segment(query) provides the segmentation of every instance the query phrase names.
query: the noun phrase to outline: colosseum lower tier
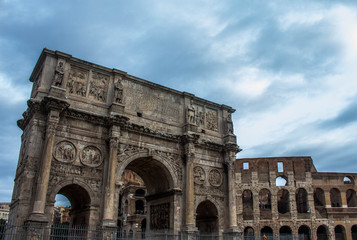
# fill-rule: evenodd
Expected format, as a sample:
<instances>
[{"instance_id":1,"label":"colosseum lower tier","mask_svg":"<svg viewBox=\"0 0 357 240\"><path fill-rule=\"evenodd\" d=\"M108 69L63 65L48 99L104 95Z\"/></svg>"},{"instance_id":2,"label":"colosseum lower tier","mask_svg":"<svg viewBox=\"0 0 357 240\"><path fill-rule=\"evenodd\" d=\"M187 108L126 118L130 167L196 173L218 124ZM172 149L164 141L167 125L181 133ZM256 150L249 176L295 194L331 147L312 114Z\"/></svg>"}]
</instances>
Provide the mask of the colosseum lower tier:
<instances>
[{"instance_id":1,"label":"colosseum lower tier","mask_svg":"<svg viewBox=\"0 0 357 240\"><path fill-rule=\"evenodd\" d=\"M139 78L117 69L112 69L82 60L62 52L44 49L41 54L30 77L33 86L27 109L17 124L23 132L8 222L18 227L19 237L28 236L38 239L58 237L53 229L57 196L61 195L67 198L70 205L67 224L72 227L81 226L80 238L111 239L130 237L147 238L151 232L161 232L181 239L196 236L218 238L229 235L233 239L243 238L250 239L296 238L307 239L357 239L356 173L318 173L309 156L236 159L236 154L241 151L234 133L232 115L236 111L231 107L200 98L190 93L177 91ZM74 233L74 229L66 232Z\"/></svg>"}]
</instances>

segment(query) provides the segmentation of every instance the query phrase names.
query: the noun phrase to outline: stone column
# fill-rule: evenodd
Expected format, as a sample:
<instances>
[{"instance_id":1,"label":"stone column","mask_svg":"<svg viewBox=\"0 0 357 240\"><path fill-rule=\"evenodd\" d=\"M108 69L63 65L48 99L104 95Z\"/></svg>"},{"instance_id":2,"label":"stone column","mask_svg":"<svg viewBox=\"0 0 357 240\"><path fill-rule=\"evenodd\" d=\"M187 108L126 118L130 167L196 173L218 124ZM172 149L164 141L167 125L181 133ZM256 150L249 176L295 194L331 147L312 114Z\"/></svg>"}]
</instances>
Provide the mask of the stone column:
<instances>
[{"instance_id":1,"label":"stone column","mask_svg":"<svg viewBox=\"0 0 357 240\"><path fill-rule=\"evenodd\" d=\"M41 160L39 164L39 168L37 176L36 189L33 206L33 210L30 216L29 221L42 222L48 222L49 219L45 216L45 212L46 200L48 185L50 174L54 141L56 128L59 120L59 111L54 110L50 110L47 121L46 132Z\"/></svg>"},{"instance_id":2,"label":"stone column","mask_svg":"<svg viewBox=\"0 0 357 240\"><path fill-rule=\"evenodd\" d=\"M226 146L225 153L225 163L227 167L227 180L228 188L227 186L228 194L227 192L228 200L228 220L229 218L227 233L238 233L237 222L236 200L235 178L234 161L235 163L235 155L238 150L237 146L230 144Z\"/></svg>"},{"instance_id":3,"label":"stone column","mask_svg":"<svg viewBox=\"0 0 357 240\"><path fill-rule=\"evenodd\" d=\"M195 155L195 148L194 143L191 139L187 138L186 141L185 145L186 163L186 173L185 182L186 180L185 199L186 210L185 217L185 230L189 232L197 231L197 227L196 229L195 224L194 211L195 213L194 204L194 187L193 166L193 162Z\"/></svg>"},{"instance_id":4,"label":"stone column","mask_svg":"<svg viewBox=\"0 0 357 240\"><path fill-rule=\"evenodd\" d=\"M120 134L120 129L116 126L112 126L109 146L110 148L109 152L109 156L107 170L106 174L104 202L103 215L103 226L108 227L116 227L116 219L114 214L115 204L115 186L116 178L117 156L119 139L118 138Z\"/></svg>"}]
</instances>

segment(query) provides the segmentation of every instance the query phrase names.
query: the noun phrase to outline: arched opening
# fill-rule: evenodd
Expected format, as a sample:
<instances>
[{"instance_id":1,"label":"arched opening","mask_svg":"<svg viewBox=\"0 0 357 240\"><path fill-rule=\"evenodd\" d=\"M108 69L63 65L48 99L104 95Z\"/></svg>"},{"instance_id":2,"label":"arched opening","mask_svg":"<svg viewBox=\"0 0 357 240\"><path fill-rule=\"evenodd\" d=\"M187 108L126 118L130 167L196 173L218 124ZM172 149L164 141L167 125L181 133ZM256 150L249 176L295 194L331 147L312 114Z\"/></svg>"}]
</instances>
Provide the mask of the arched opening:
<instances>
[{"instance_id":1,"label":"arched opening","mask_svg":"<svg viewBox=\"0 0 357 240\"><path fill-rule=\"evenodd\" d=\"M314 191L314 203L315 207L324 207L325 205L325 198L324 191L320 188L316 188Z\"/></svg>"},{"instance_id":2,"label":"arched opening","mask_svg":"<svg viewBox=\"0 0 357 240\"><path fill-rule=\"evenodd\" d=\"M357 207L357 204L356 193L353 189L349 189L346 191L346 195L347 203L348 207Z\"/></svg>"},{"instance_id":3,"label":"arched opening","mask_svg":"<svg viewBox=\"0 0 357 240\"><path fill-rule=\"evenodd\" d=\"M57 195L62 195L67 198L70 204L70 208L67 212L69 221L67 220L71 225L88 226L89 224L91 199L87 191L82 187L77 184L71 184L61 188L55 198L59 199L66 200Z\"/></svg>"},{"instance_id":4,"label":"arched opening","mask_svg":"<svg viewBox=\"0 0 357 240\"><path fill-rule=\"evenodd\" d=\"M305 225L303 225L299 227L298 232L299 240L310 240L311 238L311 232L309 227Z\"/></svg>"},{"instance_id":5,"label":"arched opening","mask_svg":"<svg viewBox=\"0 0 357 240\"><path fill-rule=\"evenodd\" d=\"M289 192L285 189L280 189L277 194L278 208L278 212L282 214L284 214L290 211L290 205L289 196Z\"/></svg>"},{"instance_id":6,"label":"arched opening","mask_svg":"<svg viewBox=\"0 0 357 240\"><path fill-rule=\"evenodd\" d=\"M357 225L353 225L351 228L351 230L352 240L357 240Z\"/></svg>"},{"instance_id":7,"label":"arched opening","mask_svg":"<svg viewBox=\"0 0 357 240\"><path fill-rule=\"evenodd\" d=\"M132 229L134 236L140 236L136 233L143 231L143 221L145 218L145 226L144 230L148 229L158 231L168 229L173 229L174 223L173 219L174 199L176 192L174 190L174 182L173 175L165 164L165 160L156 159L155 157L141 157L127 160L127 164L123 165L123 168L118 170L122 175L122 179L126 188L122 191L128 201L124 203L124 208L127 208L126 216L123 216L123 229L129 233Z\"/></svg>"},{"instance_id":8,"label":"arched opening","mask_svg":"<svg viewBox=\"0 0 357 240\"><path fill-rule=\"evenodd\" d=\"M265 238L265 237L269 240L271 239L272 240L274 239L273 235L273 231L272 228L271 228L267 226L265 226L265 227L261 229L261 240L264 240Z\"/></svg>"},{"instance_id":9,"label":"arched opening","mask_svg":"<svg viewBox=\"0 0 357 240\"><path fill-rule=\"evenodd\" d=\"M218 232L218 211L216 207L211 201L207 200L202 202L198 205L196 212L196 226L201 233L213 233Z\"/></svg>"},{"instance_id":10,"label":"arched opening","mask_svg":"<svg viewBox=\"0 0 357 240\"><path fill-rule=\"evenodd\" d=\"M280 176L276 178L276 186L287 186L287 181L285 177L281 176Z\"/></svg>"},{"instance_id":11,"label":"arched opening","mask_svg":"<svg viewBox=\"0 0 357 240\"><path fill-rule=\"evenodd\" d=\"M135 214L142 214L143 216L144 212L144 201L142 200L136 200L135 203Z\"/></svg>"},{"instance_id":12,"label":"arched opening","mask_svg":"<svg viewBox=\"0 0 357 240\"><path fill-rule=\"evenodd\" d=\"M145 190L141 189L137 189L135 192L135 196L138 197L144 197L145 195Z\"/></svg>"},{"instance_id":13,"label":"arched opening","mask_svg":"<svg viewBox=\"0 0 357 240\"><path fill-rule=\"evenodd\" d=\"M314 191L314 204L316 212L318 218L327 218L327 211L325 207L325 195L324 191L320 188L316 188Z\"/></svg>"},{"instance_id":14,"label":"arched opening","mask_svg":"<svg viewBox=\"0 0 357 240\"><path fill-rule=\"evenodd\" d=\"M342 206L341 201L341 196L340 191L336 188L332 188L330 191L331 207L340 207Z\"/></svg>"},{"instance_id":15,"label":"arched opening","mask_svg":"<svg viewBox=\"0 0 357 240\"><path fill-rule=\"evenodd\" d=\"M267 189L262 189L259 193L259 201L260 215L261 219L271 219L272 216L271 211L271 195L269 190Z\"/></svg>"},{"instance_id":16,"label":"arched opening","mask_svg":"<svg viewBox=\"0 0 357 240\"><path fill-rule=\"evenodd\" d=\"M306 190L303 188L299 188L296 193L296 199L297 209L298 213L307 213L309 208L308 207L307 195L308 195Z\"/></svg>"},{"instance_id":17,"label":"arched opening","mask_svg":"<svg viewBox=\"0 0 357 240\"><path fill-rule=\"evenodd\" d=\"M71 208L71 204L68 198L65 196L61 194L57 194L55 198L55 203L53 215L53 220L52 224L55 225L69 225L71 222L71 212L70 214Z\"/></svg>"},{"instance_id":18,"label":"arched opening","mask_svg":"<svg viewBox=\"0 0 357 240\"><path fill-rule=\"evenodd\" d=\"M242 195L243 205L243 219L245 220L249 220L253 219L253 195L251 191L249 190L244 190Z\"/></svg>"},{"instance_id":19,"label":"arched opening","mask_svg":"<svg viewBox=\"0 0 357 240\"><path fill-rule=\"evenodd\" d=\"M291 228L287 226L282 226L284 227L281 227L279 231L280 239L281 240L290 240L294 239L292 237L292 232Z\"/></svg>"},{"instance_id":20,"label":"arched opening","mask_svg":"<svg viewBox=\"0 0 357 240\"><path fill-rule=\"evenodd\" d=\"M335 228L335 240L344 240L346 239L346 235L345 228L341 225L337 225Z\"/></svg>"},{"instance_id":21,"label":"arched opening","mask_svg":"<svg viewBox=\"0 0 357 240\"><path fill-rule=\"evenodd\" d=\"M144 239L145 238L146 226L146 218L144 218L141 222L141 238Z\"/></svg>"},{"instance_id":22,"label":"arched opening","mask_svg":"<svg viewBox=\"0 0 357 240\"><path fill-rule=\"evenodd\" d=\"M253 240L255 239L254 230L252 227L246 227L244 230L244 239L247 240Z\"/></svg>"},{"instance_id":23,"label":"arched opening","mask_svg":"<svg viewBox=\"0 0 357 240\"><path fill-rule=\"evenodd\" d=\"M344 180L344 184L353 184L354 183L351 177L347 176L345 178L344 176L343 182Z\"/></svg>"},{"instance_id":24,"label":"arched opening","mask_svg":"<svg viewBox=\"0 0 357 240\"><path fill-rule=\"evenodd\" d=\"M317 240L327 240L329 239L328 232L328 228L324 225L322 225L318 227L316 232L317 234Z\"/></svg>"}]
</instances>

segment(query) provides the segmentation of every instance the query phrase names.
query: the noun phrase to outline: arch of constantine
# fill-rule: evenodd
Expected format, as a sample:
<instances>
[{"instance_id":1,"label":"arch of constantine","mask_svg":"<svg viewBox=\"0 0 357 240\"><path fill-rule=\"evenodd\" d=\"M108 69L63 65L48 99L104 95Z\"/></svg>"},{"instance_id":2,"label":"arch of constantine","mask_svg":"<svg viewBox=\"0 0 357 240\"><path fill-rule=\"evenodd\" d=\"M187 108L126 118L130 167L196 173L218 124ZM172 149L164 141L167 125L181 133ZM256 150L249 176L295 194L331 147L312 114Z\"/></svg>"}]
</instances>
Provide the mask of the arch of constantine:
<instances>
[{"instance_id":1,"label":"arch of constantine","mask_svg":"<svg viewBox=\"0 0 357 240\"><path fill-rule=\"evenodd\" d=\"M299 235L307 239L357 239L357 206L355 181L357 174L317 173L310 157L289 157L236 159L236 155L240 150L233 132L233 124L231 115L236 111L228 106L214 103L185 92L181 92L137 78L117 69L111 69L81 60L61 52L44 49L30 77L33 87L28 107L18 125L23 131L21 146L10 212L9 222L16 225L22 224L48 226L53 223L55 198L58 193L66 196L71 204L71 224L107 228L126 227L129 232L136 228L156 231L169 230L174 233L215 232L222 234L242 234L248 238L264 236L286 236ZM127 225L137 215L143 215L137 225ZM122 176L130 176L139 180L133 181L138 185L127 186L128 178ZM129 214L130 208L136 211Z\"/></svg>"}]
</instances>

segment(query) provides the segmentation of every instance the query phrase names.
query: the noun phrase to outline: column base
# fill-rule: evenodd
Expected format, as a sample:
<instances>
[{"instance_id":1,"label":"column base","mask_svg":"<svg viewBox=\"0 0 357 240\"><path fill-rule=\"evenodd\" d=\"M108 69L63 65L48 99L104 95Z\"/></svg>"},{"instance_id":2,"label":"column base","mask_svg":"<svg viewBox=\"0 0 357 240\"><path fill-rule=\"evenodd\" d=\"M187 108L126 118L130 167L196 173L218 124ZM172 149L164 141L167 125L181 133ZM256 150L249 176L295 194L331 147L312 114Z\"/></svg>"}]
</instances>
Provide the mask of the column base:
<instances>
[{"instance_id":1,"label":"column base","mask_svg":"<svg viewBox=\"0 0 357 240\"><path fill-rule=\"evenodd\" d=\"M107 219L104 219L102 223L102 227L105 228L117 228L117 223L115 221Z\"/></svg>"},{"instance_id":2,"label":"column base","mask_svg":"<svg viewBox=\"0 0 357 240\"><path fill-rule=\"evenodd\" d=\"M233 239L231 240L241 239L241 234L238 229L238 227L231 227L227 229L226 229L223 234L224 234L226 240L227 239Z\"/></svg>"},{"instance_id":3,"label":"column base","mask_svg":"<svg viewBox=\"0 0 357 240\"><path fill-rule=\"evenodd\" d=\"M27 221L26 220L26 224L29 223L33 223L42 224L40 225L48 224L49 222L46 215L43 213L31 213L31 214Z\"/></svg>"}]
</instances>

